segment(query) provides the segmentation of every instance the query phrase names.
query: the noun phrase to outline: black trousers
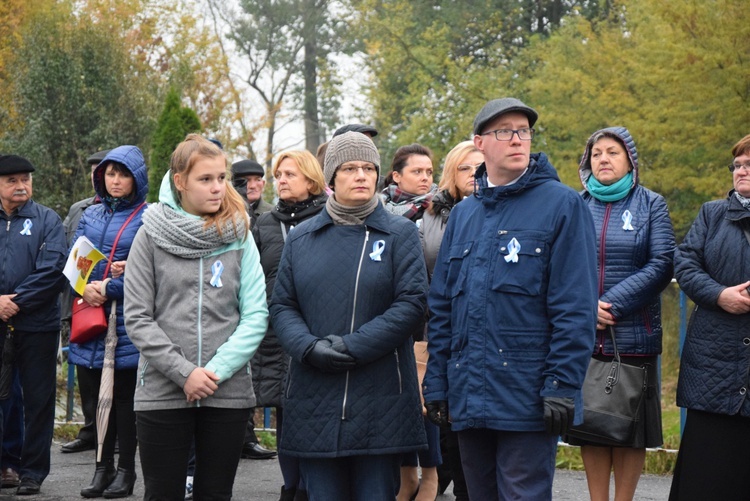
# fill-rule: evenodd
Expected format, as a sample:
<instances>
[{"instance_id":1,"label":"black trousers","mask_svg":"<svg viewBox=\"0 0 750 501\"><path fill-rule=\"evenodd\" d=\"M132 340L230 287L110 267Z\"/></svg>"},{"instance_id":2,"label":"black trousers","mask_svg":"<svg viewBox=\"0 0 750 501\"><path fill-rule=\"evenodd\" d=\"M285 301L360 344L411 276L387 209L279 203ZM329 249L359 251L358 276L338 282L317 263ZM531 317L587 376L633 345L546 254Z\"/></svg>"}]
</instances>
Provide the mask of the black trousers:
<instances>
[{"instance_id":1,"label":"black trousers","mask_svg":"<svg viewBox=\"0 0 750 501\"><path fill-rule=\"evenodd\" d=\"M136 412L140 455L145 487L144 500L179 501L184 499L185 479L191 444L195 441L195 470L193 488L194 498L202 500L230 500L235 476L241 453L246 425L250 409L234 409L207 407L195 407L186 409L173 409Z\"/></svg>"},{"instance_id":2,"label":"black trousers","mask_svg":"<svg viewBox=\"0 0 750 501\"><path fill-rule=\"evenodd\" d=\"M77 376L81 401L81 406L84 418L84 425L79 431L77 438L81 440L93 443L97 443L95 417L96 419L96 413L98 393L98 385L93 374L85 368L80 366L76 366Z\"/></svg>"}]
</instances>

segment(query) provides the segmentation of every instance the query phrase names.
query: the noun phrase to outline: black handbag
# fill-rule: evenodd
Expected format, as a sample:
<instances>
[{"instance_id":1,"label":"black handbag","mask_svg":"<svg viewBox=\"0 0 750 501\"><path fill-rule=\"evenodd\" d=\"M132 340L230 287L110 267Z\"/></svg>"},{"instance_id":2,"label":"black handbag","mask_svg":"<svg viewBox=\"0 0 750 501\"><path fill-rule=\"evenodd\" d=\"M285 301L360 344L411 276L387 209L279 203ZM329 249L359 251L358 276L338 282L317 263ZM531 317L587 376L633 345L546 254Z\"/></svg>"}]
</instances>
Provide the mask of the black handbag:
<instances>
[{"instance_id":1,"label":"black handbag","mask_svg":"<svg viewBox=\"0 0 750 501\"><path fill-rule=\"evenodd\" d=\"M591 359L583 386L584 419L583 423L570 429L567 435L584 440L609 445L628 445L632 440L646 395L648 371L646 366L640 367L622 364L615 338L614 329L610 326L608 330L614 345L615 359L610 362Z\"/></svg>"}]
</instances>

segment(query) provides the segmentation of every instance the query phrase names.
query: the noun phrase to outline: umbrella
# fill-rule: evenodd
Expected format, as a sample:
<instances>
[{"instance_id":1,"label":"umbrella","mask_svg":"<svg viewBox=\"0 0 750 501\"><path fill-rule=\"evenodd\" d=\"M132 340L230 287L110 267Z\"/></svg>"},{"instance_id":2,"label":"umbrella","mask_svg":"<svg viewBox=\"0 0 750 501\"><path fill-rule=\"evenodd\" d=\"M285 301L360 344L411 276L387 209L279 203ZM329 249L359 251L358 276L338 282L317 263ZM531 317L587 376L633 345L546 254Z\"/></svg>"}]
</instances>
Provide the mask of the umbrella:
<instances>
[{"instance_id":1,"label":"umbrella","mask_svg":"<svg viewBox=\"0 0 750 501\"><path fill-rule=\"evenodd\" d=\"M113 299L108 322L108 327L105 342L105 351L100 384L98 399L96 419L98 448L97 446L97 463L102 461L103 444L107 431L112 404L113 394L115 363L115 351L117 343L116 321L117 301Z\"/></svg>"},{"instance_id":2,"label":"umbrella","mask_svg":"<svg viewBox=\"0 0 750 501\"><path fill-rule=\"evenodd\" d=\"M4 400L10 397L13 378L13 371L15 360L14 333L14 327L8 322L4 343L0 360L2 365L0 369L0 400Z\"/></svg>"}]
</instances>

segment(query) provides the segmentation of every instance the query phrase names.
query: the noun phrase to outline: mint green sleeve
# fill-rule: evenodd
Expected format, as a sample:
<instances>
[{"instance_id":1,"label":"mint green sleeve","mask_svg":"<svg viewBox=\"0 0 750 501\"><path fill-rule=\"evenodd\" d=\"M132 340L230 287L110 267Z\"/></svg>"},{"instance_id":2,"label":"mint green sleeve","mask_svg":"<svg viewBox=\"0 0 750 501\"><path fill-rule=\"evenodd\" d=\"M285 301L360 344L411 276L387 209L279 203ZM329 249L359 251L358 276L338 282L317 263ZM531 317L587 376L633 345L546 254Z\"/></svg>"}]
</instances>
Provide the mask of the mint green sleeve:
<instances>
[{"instance_id":1,"label":"mint green sleeve","mask_svg":"<svg viewBox=\"0 0 750 501\"><path fill-rule=\"evenodd\" d=\"M245 367L256 351L265 335L268 327L268 311L267 307L265 277L260 263L258 251L252 237L250 235L242 244L243 250L240 279L239 300L240 321L237 327L224 344L219 347L215 354L205 367L219 376L219 384L229 379L234 373Z\"/></svg>"}]
</instances>

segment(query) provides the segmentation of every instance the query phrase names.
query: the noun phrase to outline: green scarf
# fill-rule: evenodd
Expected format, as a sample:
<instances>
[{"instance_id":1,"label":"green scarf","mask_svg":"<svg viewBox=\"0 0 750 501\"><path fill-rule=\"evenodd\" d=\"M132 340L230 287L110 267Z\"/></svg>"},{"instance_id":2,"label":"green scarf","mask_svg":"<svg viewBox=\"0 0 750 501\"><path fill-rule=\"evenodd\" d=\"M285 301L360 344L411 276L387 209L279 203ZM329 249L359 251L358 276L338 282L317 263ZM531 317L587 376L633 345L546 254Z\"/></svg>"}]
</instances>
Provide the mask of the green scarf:
<instances>
[{"instance_id":1,"label":"green scarf","mask_svg":"<svg viewBox=\"0 0 750 501\"><path fill-rule=\"evenodd\" d=\"M618 181L610 185L603 185L591 174L587 182L587 189L594 198L603 202L614 202L622 199L627 196L632 187L633 181L633 175L631 171Z\"/></svg>"}]
</instances>

